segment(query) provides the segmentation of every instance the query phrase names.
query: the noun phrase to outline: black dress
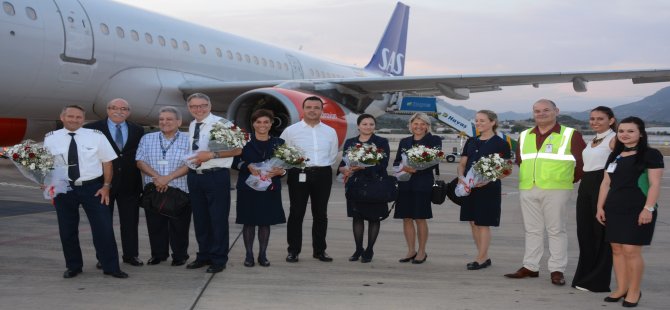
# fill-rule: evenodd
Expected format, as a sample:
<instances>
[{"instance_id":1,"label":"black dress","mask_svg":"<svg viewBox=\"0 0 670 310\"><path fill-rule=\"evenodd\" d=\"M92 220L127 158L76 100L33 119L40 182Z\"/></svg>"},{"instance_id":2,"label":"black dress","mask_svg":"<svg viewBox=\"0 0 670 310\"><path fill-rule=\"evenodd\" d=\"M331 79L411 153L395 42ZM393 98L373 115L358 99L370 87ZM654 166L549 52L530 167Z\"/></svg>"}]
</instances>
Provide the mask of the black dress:
<instances>
[{"instance_id":1,"label":"black dress","mask_svg":"<svg viewBox=\"0 0 670 310\"><path fill-rule=\"evenodd\" d=\"M399 219L409 218L416 219L428 219L432 218L431 192L434 180L433 173L435 166L415 172L408 181L398 182L398 186L399 192L394 215L394 218ZM437 136L427 133L421 140L415 141L412 136L404 138L399 142L398 150L393 165L397 166L401 163L403 150L408 149L415 145L423 145L431 148L435 147L441 150L442 144L441 139Z\"/></svg>"},{"instance_id":2,"label":"black dress","mask_svg":"<svg viewBox=\"0 0 670 310\"><path fill-rule=\"evenodd\" d=\"M390 153L390 147L387 139L373 134L368 141L364 142L360 141L358 136L346 140L343 146L343 157L349 147L356 145L358 143L373 143L379 148L383 149L386 156L381 160L379 164L355 172L350 176L369 175L374 175L383 176L387 175L387 169ZM388 213L388 204L384 203L378 204L370 204L356 203L347 199L346 203L347 211L347 216L351 217L374 218L378 219L384 216ZM339 163L339 167L346 166L343 160ZM347 187L347 184L345 184L345 191Z\"/></svg>"},{"instance_id":3,"label":"black dress","mask_svg":"<svg viewBox=\"0 0 670 310\"><path fill-rule=\"evenodd\" d=\"M460 213L460 221L472 221L478 226L499 226L501 213L501 181L497 180L494 182L490 182L484 186L476 188L472 188L471 193L467 196L463 197ZM500 154L502 158L508 159L511 158L511 150L509 144L499 136L495 135L487 140L482 140L478 137L468 139L463 148L462 156L467 156L467 161L465 169L466 174L474 163L481 158L496 153Z\"/></svg>"},{"instance_id":4,"label":"black dress","mask_svg":"<svg viewBox=\"0 0 670 310\"><path fill-rule=\"evenodd\" d=\"M280 138L272 137L267 141L258 141L252 133L251 139L244 147L240 156L235 157L233 164L233 168L239 170L237 185L237 203L236 210L237 214L236 223L240 224L257 225L261 226L272 225L286 222L285 214L282 205L280 176L276 176L272 178L272 185L265 191L257 191L249 187L245 182L251 173L248 171L248 164L259 163L272 158L274 150L279 145L284 144L284 140Z\"/></svg>"},{"instance_id":5,"label":"black dress","mask_svg":"<svg viewBox=\"0 0 670 310\"><path fill-rule=\"evenodd\" d=\"M639 185L647 180L647 169L664 168L663 155L656 149L648 148L644 156L643 165L636 166L636 158L638 154L622 157L611 154L606 167L615 160L617 165L614 173L608 173L610 180L610 189L604 207L606 222L606 235L609 242L634 245L649 245L652 239L656 220L658 212L653 212L652 221L648 224L638 226L638 218L646 202L646 194Z\"/></svg>"}]
</instances>

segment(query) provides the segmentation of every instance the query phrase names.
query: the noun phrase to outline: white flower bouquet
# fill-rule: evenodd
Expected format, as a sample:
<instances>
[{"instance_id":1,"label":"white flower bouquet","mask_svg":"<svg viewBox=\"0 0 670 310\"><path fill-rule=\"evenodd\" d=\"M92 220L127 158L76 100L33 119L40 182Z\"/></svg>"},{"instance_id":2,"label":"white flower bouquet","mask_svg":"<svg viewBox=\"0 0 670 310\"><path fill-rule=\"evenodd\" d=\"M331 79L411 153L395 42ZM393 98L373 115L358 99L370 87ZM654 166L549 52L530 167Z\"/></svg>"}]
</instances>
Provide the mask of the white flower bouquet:
<instances>
[{"instance_id":1,"label":"white flower bouquet","mask_svg":"<svg viewBox=\"0 0 670 310\"><path fill-rule=\"evenodd\" d=\"M222 151L235 149L244 147L245 144L250 140L250 136L241 128L227 121L225 122L218 122L212 125L212 128L210 132L210 140L208 144L209 151Z\"/></svg>"},{"instance_id":2,"label":"white flower bouquet","mask_svg":"<svg viewBox=\"0 0 670 310\"><path fill-rule=\"evenodd\" d=\"M512 165L510 161L501 157L497 152L481 158L476 162L475 162L466 175L464 179L465 185L461 183L458 184L455 190L455 194L460 197L466 196L470 194L472 188L478 184L484 182L488 182L495 181L504 176L511 174Z\"/></svg>"},{"instance_id":3,"label":"white flower bouquet","mask_svg":"<svg viewBox=\"0 0 670 310\"><path fill-rule=\"evenodd\" d=\"M67 174L67 167L64 159L62 155L56 156L52 155L41 143L36 143L31 140L25 140L22 143L15 145L7 150L8 156L23 176L37 184L46 186L43 192L45 199L53 199L57 194L67 192L69 185Z\"/></svg>"},{"instance_id":4,"label":"white flower bouquet","mask_svg":"<svg viewBox=\"0 0 670 310\"><path fill-rule=\"evenodd\" d=\"M350 167L356 166L363 167L368 167L373 166L379 163L386 155L383 149L379 148L373 143L369 144L365 143L358 143L353 146L349 147L346 151L343 159L346 165Z\"/></svg>"},{"instance_id":5,"label":"white flower bouquet","mask_svg":"<svg viewBox=\"0 0 670 310\"><path fill-rule=\"evenodd\" d=\"M423 170L433 166L437 164L445 158L445 153L441 150L437 148L430 148L423 145L416 145L411 148L402 150L407 157L406 165L413 168L417 170Z\"/></svg>"},{"instance_id":6,"label":"white flower bouquet","mask_svg":"<svg viewBox=\"0 0 670 310\"><path fill-rule=\"evenodd\" d=\"M305 167L306 163L309 159L305 157L304 152L296 147L290 146L283 144L276 147L273 154L273 158L270 159L264 162L264 166L268 167L269 170L273 167L280 167L285 169L296 168L301 168Z\"/></svg>"}]
</instances>

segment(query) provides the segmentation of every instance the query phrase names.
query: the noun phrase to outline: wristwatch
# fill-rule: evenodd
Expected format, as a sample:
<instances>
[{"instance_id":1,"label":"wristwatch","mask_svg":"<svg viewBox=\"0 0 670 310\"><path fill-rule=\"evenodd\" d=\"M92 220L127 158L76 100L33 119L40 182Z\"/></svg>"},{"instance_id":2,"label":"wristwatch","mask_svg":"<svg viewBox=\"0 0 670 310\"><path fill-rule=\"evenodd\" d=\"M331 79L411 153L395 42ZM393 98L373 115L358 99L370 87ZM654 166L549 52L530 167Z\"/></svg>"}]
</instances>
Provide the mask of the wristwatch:
<instances>
[{"instance_id":1,"label":"wristwatch","mask_svg":"<svg viewBox=\"0 0 670 310\"><path fill-rule=\"evenodd\" d=\"M655 211L655 207L653 206L644 206L644 208L648 211L653 213Z\"/></svg>"},{"instance_id":2,"label":"wristwatch","mask_svg":"<svg viewBox=\"0 0 670 310\"><path fill-rule=\"evenodd\" d=\"M111 188L112 187L111 183L105 183L104 182L103 187Z\"/></svg>"},{"instance_id":3,"label":"wristwatch","mask_svg":"<svg viewBox=\"0 0 670 310\"><path fill-rule=\"evenodd\" d=\"M211 159L215 159L220 158L219 154L216 152L212 152L213 154L213 158Z\"/></svg>"}]
</instances>

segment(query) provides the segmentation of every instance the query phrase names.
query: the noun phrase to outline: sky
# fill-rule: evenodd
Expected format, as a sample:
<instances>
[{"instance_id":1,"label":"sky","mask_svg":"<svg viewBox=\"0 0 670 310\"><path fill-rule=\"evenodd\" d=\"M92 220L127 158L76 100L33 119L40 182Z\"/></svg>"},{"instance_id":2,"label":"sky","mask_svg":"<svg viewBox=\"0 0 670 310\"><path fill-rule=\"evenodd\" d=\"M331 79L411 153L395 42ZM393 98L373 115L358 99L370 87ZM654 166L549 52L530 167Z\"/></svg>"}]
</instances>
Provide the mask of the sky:
<instances>
[{"instance_id":1,"label":"sky","mask_svg":"<svg viewBox=\"0 0 670 310\"><path fill-rule=\"evenodd\" d=\"M664 0L541 0L472 0L466 1L444 0L404 0L410 9L405 75L435 75L556 72L606 70L670 69L670 1ZM225 1L207 0L116 0L152 11L279 46L302 51L347 65L366 66L375 49L395 6L395 0L264 0ZM451 103L474 109L492 109L499 112L529 112L533 102L540 98L553 99L562 111L583 111L599 105L615 106L636 101L653 94L670 83L659 83L635 85L630 80L588 83L589 92L575 93L571 84L543 85L536 89L529 86L505 87L502 91L471 94L469 101L447 100Z\"/></svg>"}]
</instances>

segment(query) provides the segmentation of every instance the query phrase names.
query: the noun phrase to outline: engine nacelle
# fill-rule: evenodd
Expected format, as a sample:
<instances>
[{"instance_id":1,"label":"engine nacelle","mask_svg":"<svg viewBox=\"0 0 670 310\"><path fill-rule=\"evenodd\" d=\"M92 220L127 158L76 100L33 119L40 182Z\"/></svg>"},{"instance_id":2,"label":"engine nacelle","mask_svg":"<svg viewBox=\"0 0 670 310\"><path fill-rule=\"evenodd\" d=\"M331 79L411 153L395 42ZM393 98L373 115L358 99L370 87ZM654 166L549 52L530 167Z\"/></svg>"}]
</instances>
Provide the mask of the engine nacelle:
<instances>
[{"instance_id":1,"label":"engine nacelle","mask_svg":"<svg viewBox=\"0 0 670 310\"><path fill-rule=\"evenodd\" d=\"M352 117L355 125L355 119L351 111L329 98L321 95L295 90L274 87L257 89L242 94L233 101L228 109L228 118L241 127L249 131L252 129L251 118L252 113L259 109L264 109L273 110L275 117L270 134L278 137L285 128L292 124L299 122L303 116L302 105L305 98L312 96L317 96L324 101L323 113L320 120L327 125L335 129L338 137L340 147L348 135L352 135L355 126L349 126L347 119L351 122Z\"/></svg>"},{"instance_id":2,"label":"engine nacelle","mask_svg":"<svg viewBox=\"0 0 670 310\"><path fill-rule=\"evenodd\" d=\"M0 118L0 132L3 132L0 136L0 146L12 146L19 143L25 139L31 139L37 141L42 141L45 133L59 128L60 126L58 121L30 120L26 119L6 118Z\"/></svg>"}]
</instances>

